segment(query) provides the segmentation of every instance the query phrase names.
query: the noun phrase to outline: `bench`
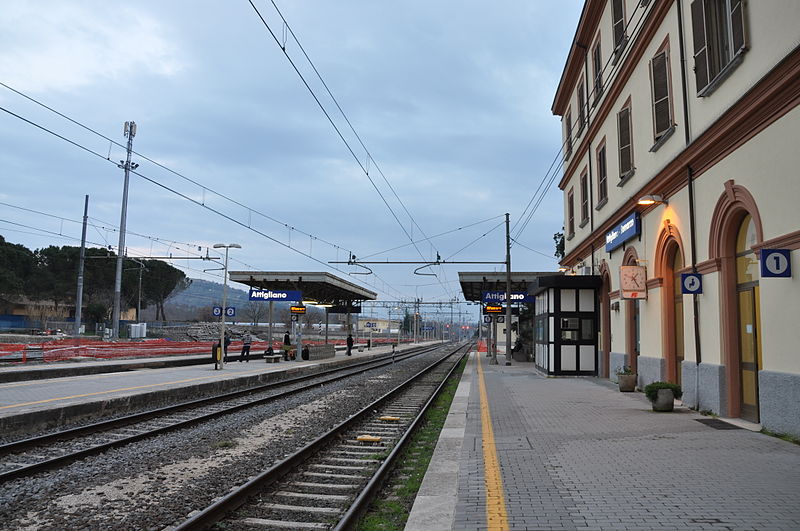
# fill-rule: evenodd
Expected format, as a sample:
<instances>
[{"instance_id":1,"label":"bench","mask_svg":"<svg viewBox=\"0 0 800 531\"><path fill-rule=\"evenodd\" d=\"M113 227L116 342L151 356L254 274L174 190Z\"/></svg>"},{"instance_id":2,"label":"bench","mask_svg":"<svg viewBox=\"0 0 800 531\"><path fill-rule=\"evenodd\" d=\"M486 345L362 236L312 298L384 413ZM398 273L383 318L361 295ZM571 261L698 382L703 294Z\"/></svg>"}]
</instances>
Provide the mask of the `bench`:
<instances>
[{"instance_id":1,"label":"bench","mask_svg":"<svg viewBox=\"0 0 800 531\"><path fill-rule=\"evenodd\" d=\"M266 355L265 353L264 358L264 359L266 363L276 363L280 361L284 357L280 354Z\"/></svg>"}]
</instances>

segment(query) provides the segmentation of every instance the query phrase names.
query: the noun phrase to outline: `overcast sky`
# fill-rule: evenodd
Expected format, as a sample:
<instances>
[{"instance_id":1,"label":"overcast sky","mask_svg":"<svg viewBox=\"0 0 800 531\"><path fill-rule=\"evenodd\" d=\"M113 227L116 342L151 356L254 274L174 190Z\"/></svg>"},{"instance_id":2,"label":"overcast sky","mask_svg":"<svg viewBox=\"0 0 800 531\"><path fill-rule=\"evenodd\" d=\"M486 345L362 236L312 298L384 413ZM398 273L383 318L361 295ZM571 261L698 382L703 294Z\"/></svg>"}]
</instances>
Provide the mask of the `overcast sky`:
<instances>
[{"instance_id":1,"label":"overcast sky","mask_svg":"<svg viewBox=\"0 0 800 531\"><path fill-rule=\"evenodd\" d=\"M521 215L560 149L560 126L550 107L582 7L580 0L454 1L275 1L289 25L286 29L271 1L253 1L277 38L277 44L248 1L5 1L0 19L0 82L124 146L123 122L137 122L133 161L141 165L130 180L126 242L129 256L198 256L216 242L239 242L243 249L231 251L231 270L329 271L378 292L381 299L420 298L430 301L460 297L457 271L501 270L503 265L434 267L437 277L413 275L416 265L371 266L376 275L347 276L359 268L327 264L355 253L360 259L406 261L436 258L470 261L504 261L503 214L509 211L516 243L512 250L513 271L555 270L552 235L562 227L562 198L554 183L523 232ZM89 194L89 244L117 247L124 172L117 167L126 150L0 85L0 106L79 145L75 146L6 112L0 112L0 236L30 248L80 244L81 221L85 195ZM197 260L175 260L191 277L222 281L221 271L202 273L215 265ZM298 40L360 137L359 142L302 53ZM345 144L289 60L293 61L349 145ZM450 231L454 232L412 245L407 244Z\"/></svg>"}]
</instances>

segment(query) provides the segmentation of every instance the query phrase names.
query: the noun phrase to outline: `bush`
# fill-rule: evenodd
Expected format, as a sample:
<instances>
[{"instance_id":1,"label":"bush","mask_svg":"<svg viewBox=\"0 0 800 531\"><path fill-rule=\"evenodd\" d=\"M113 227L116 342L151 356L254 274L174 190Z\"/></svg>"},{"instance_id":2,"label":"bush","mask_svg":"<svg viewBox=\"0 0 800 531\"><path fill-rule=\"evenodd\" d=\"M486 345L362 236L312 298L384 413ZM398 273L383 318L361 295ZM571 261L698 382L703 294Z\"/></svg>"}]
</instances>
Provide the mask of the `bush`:
<instances>
[{"instance_id":1,"label":"bush","mask_svg":"<svg viewBox=\"0 0 800 531\"><path fill-rule=\"evenodd\" d=\"M614 372L618 375L632 375L636 373L632 369L630 365L625 365L620 368L619 368Z\"/></svg>"},{"instance_id":2,"label":"bush","mask_svg":"<svg viewBox=\"0 0 800 531\"><path fill-rule=\"evenodd\" d=\"M679 385L667 382L659 382L661 381L651 383L645 386L644 390L646 397L652 402L656 401L659 389L671 389L675 398L678 399L682 397L682 391Z\"/></svg>"}]
</instances>

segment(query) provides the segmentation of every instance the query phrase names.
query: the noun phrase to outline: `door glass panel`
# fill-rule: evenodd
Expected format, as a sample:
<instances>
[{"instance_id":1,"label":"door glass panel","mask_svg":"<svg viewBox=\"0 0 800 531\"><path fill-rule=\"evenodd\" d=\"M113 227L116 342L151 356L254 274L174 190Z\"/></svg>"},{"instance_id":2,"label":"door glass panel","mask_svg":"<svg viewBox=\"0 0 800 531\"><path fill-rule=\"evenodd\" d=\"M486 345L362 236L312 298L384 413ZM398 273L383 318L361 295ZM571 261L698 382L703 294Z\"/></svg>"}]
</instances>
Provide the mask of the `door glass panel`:
<instances>
[{"instance_id":1,"label":"door glass panel","mask_svg":"<svg viewBox=\"0 0 800 531\"><path fill-rule=\"evenodd\" d=\"M736 246L736 262L737 284L757 281L759 277L759 263L754 252L750 249L756 244L756 237L755 224L752 219L748 214L743 220L737 235Z\"/></svg>"},{"instance_id":2,"label":"door glass panel","mask_svg":"<svg viewBox=\"0 0 800 531\"><path fill-rule=\"evenodd\" d=\"M738 292L739 312L739 332L741 360L740 362L741 380L742 417L753 420L757 420L757 413L758 401L757 372L756 327L754 316L755 307L753 288Z\"/></svg>"}]
</instances>

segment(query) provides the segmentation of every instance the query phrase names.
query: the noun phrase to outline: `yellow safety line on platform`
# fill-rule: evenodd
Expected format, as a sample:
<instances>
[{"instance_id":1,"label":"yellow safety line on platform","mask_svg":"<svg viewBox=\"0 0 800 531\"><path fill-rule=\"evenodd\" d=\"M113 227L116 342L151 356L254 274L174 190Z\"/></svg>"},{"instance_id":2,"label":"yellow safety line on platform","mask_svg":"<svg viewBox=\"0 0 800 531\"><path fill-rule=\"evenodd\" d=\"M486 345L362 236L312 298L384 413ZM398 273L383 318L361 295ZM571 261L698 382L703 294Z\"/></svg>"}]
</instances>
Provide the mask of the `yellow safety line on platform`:
<instances>
[{"instance_id":1,"label":"yellow safety line on platform","mask_svg":"<svg viewBox=\"0 0 800 531\"><path fill-rule=\"evenodd\" d=\"M176 384L192 382L202 380L206 380L218 377L219 375L212 375L214 376L200 377L168 382L158 383L139 386L115 389L90 393L67 396L48 399L4 406L0 406L0 410L21 407L77 398L82 398L92 396L96 396L118 392L129 391ZM253 372L260 372L260 370L255 370L251 371L245 371L248 373ZM244 374L244 371L236 374Z\"/></svg>"},{"instance_id":2,"label":"yellow safety line on platform","mask_svg":"<svg viewBox=\"0 0 800 531\"><path fill-rule=\"evenodd\" d=\"M483 447L484 469L484 476L486 492L486 507L487 525L489 530L497 530L508 531L509 527L506 511L501 473L499 467L488 399L486 391L480 353L475 353L479 382Z\"/></svg>"}]
</instances>

